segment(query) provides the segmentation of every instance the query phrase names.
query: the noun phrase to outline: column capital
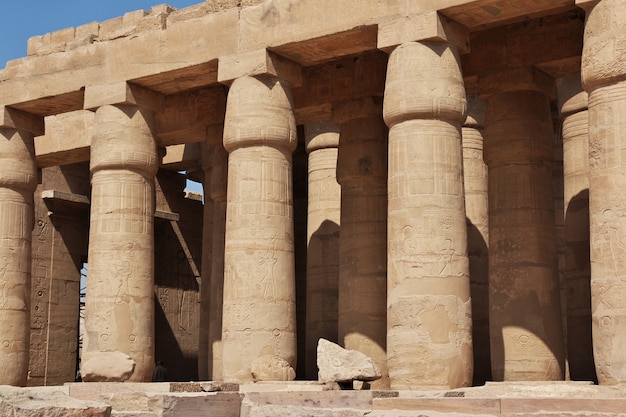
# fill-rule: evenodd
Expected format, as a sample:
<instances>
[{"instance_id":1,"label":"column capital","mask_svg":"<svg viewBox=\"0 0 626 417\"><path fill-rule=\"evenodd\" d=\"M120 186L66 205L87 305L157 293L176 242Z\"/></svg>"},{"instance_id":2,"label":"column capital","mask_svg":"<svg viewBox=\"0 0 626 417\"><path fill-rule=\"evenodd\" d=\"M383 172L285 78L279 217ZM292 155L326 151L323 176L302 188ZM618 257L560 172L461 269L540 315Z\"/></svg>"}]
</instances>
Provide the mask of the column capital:
<instances>
[{"instance_id":1,"label":"column capital","mask_svg":"<svg viewBox=\"0 0 626 417\"><path fill-rule=\"evenodd\" d=\"M99 107L106 105L128 105L147 108L153 111L158 111L162 109L164 105L164 96L158 92L124 81L115 83L90 86L85 87L84 100L84 109L91 110L95 110Z\"/></svg>"},{"instance_id":2,"label":"column capital","mask_svg":"<svg viewBox=\"0 0 626 417\"><path fill-rule=\"evenodd\" d=\"M324 121L320 122L313 122L304 125L306 150L308 154L316 150L330 148L337 148L339 144L339 134L340 130L338 125L330 121Z\"/></svg>"},{"instance_id":3,"label":"column capital","mask_svg":"<svg viewBox=\"0 0 626 417\"><path fill-rule=\"evenodd\" d=\"M218 68L218 82L229 85L238 78L246 76L256 77L257 76L267 76L276 77L288 82L293 87L299 87L302 83L302 71L300 65L286 58L265 49L260 49L254 51L236 54L220 58Z\"/></svg>"},{"instance_id":4,"label":"column capital","mask_svg":"<svg viewBox=\"0 0 626 417\"><path fill-rule=\"evenodd\" d=\"M591 9L597 4L601 1L599 0L575 0L575 5L580 8L588 12Z\"/></svg>"},{"instance_id":5,"label":"column capital","mask_svg":"<svg viewBox=\"0 0 626 417\"><path fill-rule=\"evenodd\" d=\"M468 53L470 49L469 32L467 28L435 11L417 15L406 16L392 21L379 24L378 37L378 48L389 53L396 47L406 42L423 41L428 41L449 43L456 47L462 53Z\"/></svg>"},{"instance_id":6,"label":"column capital","mask_svg":"<svg viewBox=\"0 0 626 417\"><path fill-rule=\"evenodd\" d=\"M36 136L40 136L44 134L44 117L36 115L6 106L0 104L0 128L4 128L20 130L28 132Z\"/></svg>"},{"instance_id":7,"label":"column capital","mask_svg":"<svg viewBox=\"0 0 626 417\"><path fill-rule=\"evenodd\" d=\"M521 91L537 91L542 93L551 99L556 99L556 89L555 80L547 74L533 67L521 67L512 69L495 71L484 74L479 79L479 92L481 97L508 92Z\"/></svg>"},{"instance_id":8,"label":"column capital","mask_svg":"<svg viewBox=\"0 0 626 417\"><path fill-rule=\"evenodd\" d=\"M580 74L576 74L566 77L560 78L556 80L558 106L561 119L571 114L588 109L588 93L583 90L581 81Z\"/></svg>"}]
</instances>

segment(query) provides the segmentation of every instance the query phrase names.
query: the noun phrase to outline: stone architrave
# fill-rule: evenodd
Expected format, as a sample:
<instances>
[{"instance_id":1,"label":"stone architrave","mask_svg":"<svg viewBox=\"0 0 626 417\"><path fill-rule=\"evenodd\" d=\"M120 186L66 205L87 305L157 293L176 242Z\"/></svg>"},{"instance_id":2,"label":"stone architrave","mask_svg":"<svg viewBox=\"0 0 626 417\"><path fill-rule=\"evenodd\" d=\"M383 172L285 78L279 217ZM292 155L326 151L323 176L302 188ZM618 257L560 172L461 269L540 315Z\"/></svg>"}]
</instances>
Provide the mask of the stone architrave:
<instances>
[{"instance_id":1,"label":"stone architrave","mask_svg":"<svg viewBox=\"0 0 626 417\"><path fill-rule=\"evenodd\" d=\"M224 380L231 382L252 381L251 364L260 357L274 356L285 361L295 370L296 356L296 323L292 180L292 155L297 143L297 134L290 86L284 81L272 76L243 76L234 81L229 89L224 128L224 146L229 153L225 241L224 296L222 331ZM288 376L294 373L284 372Z\"/></svg>"},{"instance_id":2,"label":"stone architrave","mask_svg":"<svg viewBox=\"0 0 626 417\"><path fill-rule=\"evenodd\" d=\"M34 139L31 133L21 130L2 127L0 131L0 370L0 385L11 385L22 386L26 385L29 362L30 336L31 263L31 243L34 218L33 195L37 185L37 171L34 154Z\"/></svg>"},{"instance_id":3,"label":"stone architrave","mask_svg":"<svg viewBox=\"0 0 626 417\"><path fill-rule=\"evenodd\" d=\"M515 73L516 78L501 73L497 83L492 83L493 79L486 78L484 84L493 89L484 97L487 105L486 114L484 155L489 171L489 235L490 313L491 361L493 378L497 381L517 381L562 380L564 375L564 356L560 302L556 257L556 237L551 162L553 158L554 135L548 98L544 92L544 86L554 81L528 67ZM517 84L521 80L543 80L541 85L533 81Z\"/></svg>"},{"instance_id":4,"label":"stone architrave","mask_svg":"<svg viewBox=\"0 0 626 417\"><path fill-rule=\"evenodd\" d=\"M488 187L488 170L483 158L483 134L485 119L485 103L475 93L467 96L468 102L468 115L462 129L463 161L467 229L467 248L469 263L472 306L474 368L473 385L482 385L491 378L489 323L489 261L488 244L489 240Z\"/></svg>"},{"instance_id":5,"label":"stone architrave","mask_svg":"<svg viewBox=\"0 0 626 417\"><path fill-rule=\"evenodd\" d=\"M567 357L570 379L575 380L592 381L596 379L593 356L591 318L591 301L589 249L589 155L588 146L589 138L587 102L588 96L581 86L580 73L557 80L559 110L562 121L561 130L563 142L563 165L565 245L565 265L567 324Z\"/></svg>"},{"instance_id":6,"label":"stone architrave","mask_svg":"<svg viewBox=\"0 0 626 417\"><path fill-rule=\"evenodd\" d=\"M227 202L228 154L222 145L223 127L219 126L215 131L214 138L220 138L219 143L214 143L211 147L210 161L212 169L209 194L213 204L212 261L210 296L209 356L209 376L212 380L223 381L222 344L222 319L224 276L224 255Z\"/></svg>"},{"instance_id":7,"label":"stone architrave","mask_svg":"<svg viewBox=\"0 0 626 417\"><path fill-rule=\"evenodd\" d=\"M89 273L87 284L85 314L86 340L82 356L83 375L84 381L126 381L143 382L151 380L154 363L154 239L155 177L158 167L157 148L152 129L153 113L146 108L128 105L105 105L98 108L95 115L91 152L92 191L89 250ZM109 371L125 356L133 362L132 371L110 376Z\"/></svg>"},{"instance_id":8,"label":"stone architrave","mask_svg":"<svg viewBox=\"0 0 626 417\"><path fill-rule=\"evenodd\" d=\"M309 380L317 379L316 353L317 345L320 338L336 341L338 336L338 290L339 268L339 234L341 195L341 189L336 176L339 139L339 127L329 121L305 124L305 139L308 156L308 191L307 236L306 323L305 378Z\"/></svg>"},{"instance_id":9,"label":"stone architrave","mask_svg":"<svg viewBox=\"0 0 626 417\"><path fill-rule=\"evenodd\" d=\"M590 229L591 295L593 346L596 371L600 384L616 384L626 382L626 195L625 155L626 141L626 39L626 0L602 0L588 13L584 37L584 46L582 56L582 80L584 89L589 93L589 207Z\"/></svg>"},{"instance_id":10,"label":"stone architrave","mask_svg":"<svg viewBox=\"0 0 626 417\"><path fill-rule=\"evenodd\" d=\"M387 365L386 340L387 323L386 291L387 285L386 271L387 221L387 129L382 118L382 101L380 97L370 97L362 99L333 104L333 119L340 127L340 139L337 166L337 179L341 186L341 214L338 322L339 341L346 349L358 351L372 358L382 373L382 378L371 385L375 389L389 389Z\"/></svg>"},{"instance_id":11,"label":"stone architrave","mask_svg":"<svg viewBox=\"0 0 626 417\"><path fill-rule=\"evenodd\" d=\"M392 389L448 389L471 385L473 369L471 306L462 164L461 126L466 117L466 97L456 49L447 43L410 42L399 46L390 54L385 91L384 116L389 129L388 222L388 312L387 343L389 372Z\"/></svg>"}]
</instances>

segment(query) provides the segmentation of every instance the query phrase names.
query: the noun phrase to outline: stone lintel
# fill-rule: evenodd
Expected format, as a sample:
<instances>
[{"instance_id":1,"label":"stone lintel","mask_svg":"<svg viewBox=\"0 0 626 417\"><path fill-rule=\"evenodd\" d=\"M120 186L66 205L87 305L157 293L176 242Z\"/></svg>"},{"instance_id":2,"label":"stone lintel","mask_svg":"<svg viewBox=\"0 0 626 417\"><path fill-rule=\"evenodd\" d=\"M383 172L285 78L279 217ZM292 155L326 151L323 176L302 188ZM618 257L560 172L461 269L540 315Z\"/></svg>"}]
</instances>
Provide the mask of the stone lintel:
<instances>
[{"instance_id":1,"label":"stone lintel","mask_svg":"<svg viewBox=\"0 0 626 417\"><path fill-rule=\"evenodd\" d=\"M333 105L333 112L332 119L333 123L340 125L353 120L357 119L373 117L380 117L382 121L382 97L368 97L360 99L352 100L335 103Z\"/></svg>"},{"instance_id":2,"label":"stone lintel","mask_svg":"<svg viewBox=\"0 0 626 417\"><path fill-rule=\"evenodd\" d=\"M288 82L293 88L302 85L302 71L300 65L290 60L272 52L266 49L259 49L259 50L227 56L219 59L218 76L218 82L229 85L236 79L245 76L253 76L266 75L280 78Z\"/></svg>"},{"instance_id":3,"label":"stone lintel","mask_svg":"<svg viewBox=\"0 0 626 417\"><path fill-rule=\"evenodd\" d=\"M201 145L200 141L195 143L171 145L166 147L166 152L162 159L161 168L179 171L195 167L198 165L201 157L200 150Z\"/></svg>"},{"instance_id":4,"label":"stone lintel","mask_svg":"<svg viewBox=\"0 0 626 417\"><path fill-rule=\"evenodd\" d=\"M226 98L225 87L221 85L215 87L199 89L165 97L163 109L155 114L155 130L161 146L199 142L205 140L207 126L222 124L225 116Z\"/></svg>"},{"instance_id":5,"label":"stone lintel","mask_svg":"<svg viewBox=\"0 0 626 417\"><path fill-rule=\"evenodd\" d=\"M601 1L599 0L575 0L575 2L576 6L586 11L588 11Z\"/></svg>"},{"instance_id":6,"label":"stone lintel","mask_svg":"<svg viewBox=\"0 0 626 417\"><path fill-rule=\"evenodd\" d=\"M46 167L70 164L89 161L90 155L90 150L94 113L87 110L80 110L52 116L45 117L46 135L35 137L35 153L38 167L42 168Z\"/></svg>"},{"instance_id":7,"label":"stone lintel","mask_svg":"<svg viewBox=\"0 0 626 417\"><path fill-rule=\"evenodd\" d=\"M541 69L557 78L580 70L580 56L582 51L584 27L584 13L580 10L574 9L560 14L495 28L473 34L471 42L471 53L462 55L461 59L464 77L479 75L497 70L502 70L526 66L534 66Z\"/></svg>"},{"instance_id":8,"label":"stone lintel","mask_svg":"<svg viewBox=\"0 0 626 417\"><path fill-rule=\"evenodd\" d=\"M162 109L164 104L164 96L159 93L130 83L125 81L94 86L88 86L85 88L84 109L95 110L99 107L106 105L132 105L141 107L145 107L154 111L158 111Z\"/></svg>"},{"instance_id":9,"label":"stone lintel","mask_svg":"<svg viewBox=\"0 0 626 417\"><path fill-rule=\"evenodd\" d=\"M44 135L44 122L43 117L5 106L0 105L0 128L6 128L26 131L34 135Z\"/></svg>"},{"instance_id":10,"label":"stone lintel","mask_svg":"<svg viewBox=\"0 0 626 417\"><path fill-rule=\"evenodd\" d=\"M384 94L388 55L381 51L374 51L356 56L346 57L315 66L303 68L303 82L301 87L294 88L293 92L296 120L300 124L316 121L330 120L332 109L331 103L354 99L363 97L380 96Z\"/></svg>"},{"instance_id":11,"label":"stone lintel","mask_svg":"<svg viewBox=\"0 0 626 417\"><path fill-rule=\"evenodd\" d=\"M180 215L177 213L161 210L155 210L155 214L154 215L155 219L159 219L164 220L178 222L180 219Z\"/></svg>"},{"instance_id":12,"label":"stone lintel","mask_svg":"<svg viewBox=\"0 0 626 417\"><path fill-rule=\"evenodd\" d=\"M217 82L218 59L215 59L205 63L190 66L166 72L154 74L130 80L131 83L168 95L175 94L181 91L186 91L218 83Z\"/></svg>"},{"instance_id":13,"label":"stone lintel","mask_svg":"<svg viewBox=\"0 0 626 417\"><path fill-rule=\"evenodd\" d=\"M87 196L58 190L42 190L41 197L44 201L49 211L48 215L59 214L67 216L85 217L89 214L90 206L90 201Z\"/></svg>"},{"instance_id":14,"label":"stone lintel","mask_svg":"<svg viewBox=\"0 0 626 417\"><path fill-rule=\"evenodd\" d=\"M435 11L427 13L408 16L388 22L379 24L378 41L378 48L386 52L389 52L399 45L407 42L418 41L430 41L450 43L458 48L461 53L468 53L470 48L469 33L465 27L442 15Z\"/></svg>"},{"instance_id":15,"label":"stone lintel","mask_svg":"<svg viewBox=\"0 0 626 417\"><path fill-rule=\"evenodd\" d=\"M556 88L555 81L552 77L533 67L523 67L519 68L492 72L479 77L479 92L481 96L485 96L507 92L516 91L539 91L546 95L549 99L554 100L556 97Z\"/></svg>"}]
</instances>

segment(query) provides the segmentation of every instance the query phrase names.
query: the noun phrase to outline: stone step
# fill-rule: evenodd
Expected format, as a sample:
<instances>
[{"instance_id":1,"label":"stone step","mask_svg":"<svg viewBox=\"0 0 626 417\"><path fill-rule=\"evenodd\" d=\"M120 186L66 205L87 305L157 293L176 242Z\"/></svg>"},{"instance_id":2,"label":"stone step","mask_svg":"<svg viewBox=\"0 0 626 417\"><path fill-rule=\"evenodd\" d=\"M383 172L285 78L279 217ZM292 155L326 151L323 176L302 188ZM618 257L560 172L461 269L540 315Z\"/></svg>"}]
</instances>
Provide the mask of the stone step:
<instances>
[{"instance_id":1,"label":"stone step","mask_svg":"<svg viewBox=\"0 0 626 417\"><path fill-rule=\"evenodd\" d=\"M600 399L594 398L447 398L443 397L435 398L400 398L374 398L372 403L373 411L368 417L440 417L445 416L502 417L551 416L574 417L614 417L626 415L626 398L621 399L611 398Z\"/></svg>"}]
</instances>

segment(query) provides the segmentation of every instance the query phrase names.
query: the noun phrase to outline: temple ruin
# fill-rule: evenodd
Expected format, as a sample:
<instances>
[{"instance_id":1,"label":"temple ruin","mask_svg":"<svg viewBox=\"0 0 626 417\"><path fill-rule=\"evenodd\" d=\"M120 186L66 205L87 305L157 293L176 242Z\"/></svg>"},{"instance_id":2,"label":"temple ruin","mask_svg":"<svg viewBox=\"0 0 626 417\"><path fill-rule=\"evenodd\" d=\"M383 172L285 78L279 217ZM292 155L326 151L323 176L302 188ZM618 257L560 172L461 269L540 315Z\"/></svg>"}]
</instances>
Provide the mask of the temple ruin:
<instances>
[{"instance_id":1,"label":"temple ruin","mask_svg":"<svg viewBox=\"0 0 626 417\"><path fill-rule=\"evenodd\" d=\"M316 349L320 337L370 356L384 375L368 387L380 391L451 390L494 382L592 381L604 387L626 382L626 96L626 0L208 0L180 10L163 5L29 39L28 56L6 63L0 79L0 385L29 386L58 385L74 381L78 369L84 381L150 382L156 359L166 363L171 381L220 381L244 384L262 381L317 380ZM82 349L78 352L81 268L88 266ZM184 192L186 178L203 183L204 196Z\"/></svg>"}]
</instances>

